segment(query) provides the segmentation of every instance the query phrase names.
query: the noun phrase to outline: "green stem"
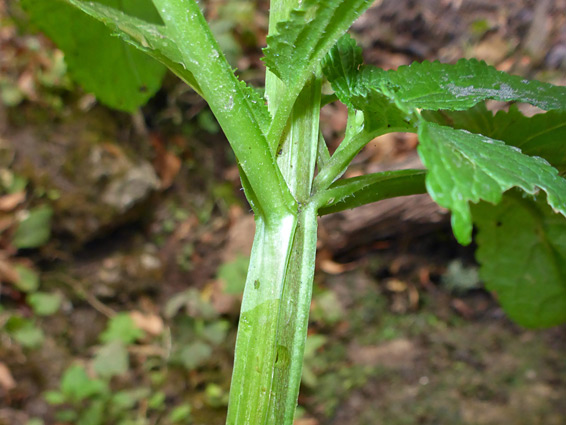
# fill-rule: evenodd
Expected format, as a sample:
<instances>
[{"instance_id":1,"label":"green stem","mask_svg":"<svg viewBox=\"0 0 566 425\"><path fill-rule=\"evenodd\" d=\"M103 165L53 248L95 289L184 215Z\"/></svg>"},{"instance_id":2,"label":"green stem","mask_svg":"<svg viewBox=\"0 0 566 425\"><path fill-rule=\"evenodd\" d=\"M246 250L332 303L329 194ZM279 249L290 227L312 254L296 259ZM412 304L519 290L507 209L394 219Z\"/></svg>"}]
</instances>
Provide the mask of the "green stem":
<instances>
[{"instance_id":1,"label":"green stem","mask_svg":"<svg viewBox=\"0 0 566 425\"><path fill-rule=\"evenodd\" d=\"M376 137L393 132L407 132L408 128L397 128L391 127L389 128L381 128L371 132L362 131L344 140L339 147L326 164L319 172L314 181L314 187L313 189L315 193L319 191L327 189L330 185L344 174L348 166L353 159L361 150L364 146Z\"/></svg>"},{"instance_id":2,"label":"green stem","mask_svg":"<svg viewBox=\"0 0 566 425\"><path fill-rule=\"evenodd\" d=\"M317 238L317 209L312 203L305 206L299 214L296 232L290 258L288 264L282 296L277 328L277 353L274 378L274 396L271 401L270 408L270 420L266 423L291 425L293 422L299 391L302 373L305 345L306 341L314 275Z\"/></svg>"},{"instance_id":3,"label":"green stem","mask_svg":"<svg viewBox=\"0 0 566 425\"><path fill-rule=\"evenodd\" d=\"M292 423L299 390L311 297L317 236L317 211L314 203L310 202L310 194L317 154L320 95L320 79L313 78L306 86L295 104L278 161L290 190L299 202L295 213L267 223L260 217L256 218L256 232L245 289L237 340L235 360L229 404L227 425L287 425Z\"/></svg>"},{"instance_id":4,"label":"green stem","mask_svg":"<svg viewBox=\"0 0 566 425\"><path fill-rule=\"evenodd\" d=\"M301 377L311 298L317 238L317 209L310 200L319 140L319 117L321 93L321 80L315 76L310 79L290 108L284 84L269 72L266 79L266 95L278 129L276 137L268 135L271 151L277 150L277 163L286 184L297 203L297 208L283 220L271 220L268 224L260 217L256 218L256 232L244 294L238 334L227 421L227 425L291 425L296 407ZM271 19L283 19L296 1L273 1Z\"/></svg>"},{"instance_id":5,"label":"green stem","mask_svg":"<svg viewBox=\"0 0 566 425\"><path fill-rule=\"evenodd\" d=\"M319 134L319 125L321 90L321 80L313 76L307 83L297 99L290 115L288 130L284 133L285 138L277 155L277 161L286 182L292 194L299 203L307 202L311 194L311 189L317 157Z\"/></svg>"},{"instance_id":6,"label":"green stem","mask_svg":"<svg viewBox=\"0 0 566 425\"><path fill-rule=\"evenodd\" d=\"M244 294L237 340L227 420L227 425L288 425L292 423L298 397L311 298L317 235L317 214L314 206L310 205L300 211L296 218L291 216L277 224L272 222L269 226L261 219L256 220L256 232Z\"/></svg>"},{"instance_id":7,"label":"green stem","mask_svg":"<svg viewBox=\"0 0 566 425\"><path fill-rule=\"evenodd\" d=\"M277 329L281 297L290 255L293 247L293 241L297 222L296 217L291 215L277 222L266 223L262 218L256 218L256 232L250 260L239 324L227 420L227 425L265 425L273 423L268 421L270 400L273 396L273 372L277 359Z\"/></svg>"},{"instance_id":8,"label":"green stem","mask_svg":"<svg viewBox=\"0 0 566 425\"><path fill-rule=\"evenodd\" d=\"M286 185L268 145L267 140L254 116L254 112L246 97L242 83L237 79L223 54L197 4L194 0L153 0L167 28L167 34L176 41L187 68L194 76L204 96L230 143L257 201L267 220L276 220L292 212L296 207L295 201Z\"/></svg>"}]
</instances>

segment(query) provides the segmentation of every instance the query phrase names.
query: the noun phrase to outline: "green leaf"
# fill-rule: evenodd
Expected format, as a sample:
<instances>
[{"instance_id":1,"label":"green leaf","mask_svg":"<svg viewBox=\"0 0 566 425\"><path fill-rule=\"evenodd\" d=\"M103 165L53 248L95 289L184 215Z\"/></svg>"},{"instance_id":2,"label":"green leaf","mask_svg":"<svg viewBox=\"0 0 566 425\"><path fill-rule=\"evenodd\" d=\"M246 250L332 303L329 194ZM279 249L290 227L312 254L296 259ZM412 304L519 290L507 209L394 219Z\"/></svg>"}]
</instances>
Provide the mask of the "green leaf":
<instances>
[{"instance_id":1,"label":"green leaf","mask_svg":"<svg viewBox=\"0 0 566 425\"><path fill-rule=\"evenodd\" d=\"M130 344L143 337L144 336L144 332L136 326L133 320L128 313L118 313L110 319L106 330L100 334L100 342L107 343L114 341L120 341L126 344Z\"/></svg>"},{"instance_id":2,"label":"green leaf","mask_svg":"<svg viewBox=\"0 0 566 425\"><path fill-rule=\"evenodd\" d=\"M169 415L169 420L173 423L177 423L186 422L190 418L192 409L190 404L182 404L173 408L173 409Z\"/></svg>"},{"instance_id":3,"label":"green leaf","mask_svg":"<svg viewBox=\"0 0 566 425\"><path fill-rule=\"evenodd\" d=\"M390 99L376 90L370 88L365 91L360 90L356 95L350 99L355 109L362 111L364 114L364 133L369 134L368 142L379 135L394 132L415 132L417 119L414 113L410 112L405 112L398 108L396 104Z\"/></svg>"},{"instance_id":4,"label":"green leaf","mask_svg":"<svg viewBox=\"0 0 566 425\"><path fill-rule=\"evenodd\" d=\"M244 289L247 273L249 262L249 256L239 255L234 260L224 263L218 267L217 278L220 279L224 282L224 291L228 294L242 294Z\"/></svg>"},{"instance_id":5,"label":"green leaf","mask_svg":"<svg viewBox=\"0 0 566 425\"><path fill-rule=\"evenodd\" d=\"M81 413L79 419L76 423L76 425L105 425L107 422L107 406L105 400L96 399L91 401L86 408Z\"/></svg>"},{"instance_id":6,"label":"green leaf","mask_svg":"<svg viewBox=\"0 0 566 425\"><path fill-rule=\"evenodd\" d=\"M362 50L348 34L341 37L324 58L322 64L322 69L324 74L327 78L340 101L352 109L351 97L355 94L358 83L358 72L363 63Z\"/></svg>"},{"instance_id":7,"label":"green leaf","mask_svg":"<svg viewBox=\"0 0 566 425\"><path fill-rule=\"evenodd\" d=\"M361 50L349 35L344 35L328 53L323 61L323 71L341 102L347 106L364 112L364 131L370 134L387 128L389 132L394 131L411 130L416 127L413 111L402 111L391 98L382 93L379 86L376 82L382 79L385 71L375 67L363 65L363 60Z\"/></svg>"},{"instance_id":8,"label":"green leaf","mask_svg":"<svg viewBox=\"0 0 566 425\"><path fill-rule=\"evenodd\" d=\"M66 402L67 400L64 394L58 391L46 391L43 396L44 398L47 402L48 403L52 405L60 405Z\"/></svg>"},{"instance_id":9,"label":"green leaf","mask_svg":"<svg viewBox=\"0 0 566 425\"><path fill-rule=\"evenodd\" d=\"M43 343L44 339L44 334L41 328L37 327L32 321L26 320L21 326L14 330L11 334L14 339L25 348L34 349L40 348Z\"/></svg>"},{"instance_id":10,"label":"green leaf","mask_svg":"<svg viewBox=\"0 0 566 425\"><path fill-rule=\"evenodd\" d=\"M66 1L107 26L113 35L120 37L123 41L144 52L166 66L202 96L200 89L193 75L184 65L182 56L177 46L166 34L164 26L152 23L127 14L119 10L100 3L86 2L79 0L64 0Z\"/></svg>"},{"instance_id":11,"label":"green leaf","mask_svg":"<svg viewBox=\"0 0 566 425\"><path fill-rule=\"evenodd\" d=\"M515 193L505 196L502 202L495 206L483 203L473 208L474 220L478 228L476 257L481 265L480 275L486 283L487 288L495 292L499 301L506 312L513 320L524 326L536 328L552 326L566 322L566 218L553 212L542 197L536 201L526 199Z\"/></svg>"},{"instance_id":12,"label":"green leaf","mask_svg":"<svg viewBox=\"0 0 566 425\"><path fill-rule=\"evenodd\" d=\"M85 399L103 394L109 391L107 385L101 380L89 378L84 368L79 365L72 365L65 371L61 380L61 391L68 400L79 402Z\"/></svg>"},{"instance_id":13,"label":"green leaf","mask_svg":"<svg viewBox=\"0 0 566 425\"><path fill-rule=\"evenodd\" d=\"M32 269L28 267L21 264L14 265L14 269L17 273L19 278L17 282L14 282L15 286L21 291L26 292L34 292L38 289L40 281L38 273Z\"/></svg>"},{"instance_id":14,"label":"green leaf","mask_svg":"<svg viewBox=\"0 0 566 425\"><path fill-rule=\"evenodd\" d=\"M544 110L566 110L566 88L536 81L531 81L499 71L482 61L461 59L455 65L430 62L414 63L408 66L401 66L397 71L375 72L367 83L395 100L402 109L411 110L416 108L435 110L441 109L452 110L461 110L468 109L481 101L492 99L502 101L516 101L532 104Z\"/></svg>"},{"instance_id":15,"label":"green leaf","mask_svg":"<svg viewBox=\"0 0 566 425\"><path fill-rule=\"evenodd\" d=\"M61 305L62 301L62 296L58 293L37 292L28 296L26 300L36 314L40 316L47 316L53 314L58 311Z\"/></svg>"},{"instance_id":16,"label":"green leaf","mask_svg":"<svg viewBox=\"0 0 566 425\"><path fill-rule=\"evenodd\" d=\"M230 328L230 323L224 320L220 320L211 323L205 326L201 333L202 337L207 341L214 345L218 345L226 340L226 336Z\"/></svg>"},{"instance_id":17,"label":"green leaf","mask_svg":"<svg viewBox=\"0 0 566 425\"><path fill-rule=\"evenodd\" d=\"M129 368L129 356L125 344L119 340L114 340L100 347L97 351L93 361L93 367L98 376L102 378L110 378L114 376L123 374L127 372Z\"/></svg>"},{"instance_id":18,"label":"green leaf","mask_svg":"<svg viewBox=\"0 0 566 425\"><path fill-rule=\"evenodd\" d=\"M75 423L77 419L77 415L78 416L76 411L71 409L66 409L62 410L58 410L55 414L55 419L60 422L69 423Z\"/></svg>"},{"instance_id":19,"label":"green leaf","mask_svg":"<svg viewBox=\"0 0 566 425\"><path fill-rule=\"evenodd\" d=\"M427 190L435 201L440 205L451 210L453 232L460 243L467 244L471 241L472 225L469 201L476 203L482 200L495 204L501 201L502 193L513 187L518 187L528 194L535 195L540 188L547 193L550 206L556 211L566 215L566 180L558 176L558 172L543 159L522 154L518 148L506 145L502 142L483 136L422 121L419 128L419 143L418 151L424 164L429 170L426 180Z\"/></svg>"},{"instance_id":20,"label":"green leaf","mask_svg":"<svg viewBox=\"0 0 566 425\"><path fill-rule=\"evenodd\" d=\"M148 402L148 408L150 409L159 410L163 410L166 404L166 395L163 391L159 391L150 396Z\"/></svg>"},{"instance_id":21,"label":"green leaf","mask_svg":"<svg viewBox=\"0 0 566 425\"><path fill-rule=\"evenodd\" d=\"M12 243L17 249L34 248L42 246L49 240L51 228L51 220L53 213L51 206L43 205L30 210L26 217L20 222L13 237Z\"/></svg>"},{"instance_id":22,"label":"green leaf","mask_svg":"<svg viewBox=\"0 0 566 425\"><path fill-rule=\"evenodd\" d=\"M189 289L176 294L169 299L165 305L164 314L166 318L172 318L178 313L180 309L184 308L191 317L197 317L207 320L214 319L218 316L218 312L213 307L208 300L205 300L200 292L194 288Z\"/></svg>"},{"instance_id":23,"label":"green leaf","mask_svg":"<svg viewBox=\"0 0 566 425\"><path fill-rule=\"evenodd\" d=\"M261 95L257 89L249 86L243 81L239 81L240 87L243 95L252 113L255 120L264 134L267 134L271 123L271 116L266 105L265 100Z\"/></svg>"},{"instance_id":24,"label":"green leaf","mask_svg":"<svg viewBox=\"0 0 566 425\"><path fill-rule=\"evenodd\" d=\"M181 360L183 364L188 370L192 370L203 364L207 360L209 359L212 354L212 350L211 346L203 342L196 341L190 344L189 344L182 349L181 354Z\"/></svg>"},{"instance_id":25,"label":"green leaf","mask_svg":"<svg viewBox=\"0 0 566 425\"><path fill-rule=\"evenodd\" d=\"M267 46L264 50L265 55L264 60L269 69L291 88L295 89L299 92L316 69L322 59L335 43L347 30L355 20L359 16L371 5L372 0L303 0L299 8L292 11L288 19L277 24L276 34L267 36Z\"/></svg>"},{"instance_id":26,"label":"green leaf","mask_svg":"<svg viewBox=\"0 0 566 425\"><path fill-rule=\"evenodd\" d=\"M326 190L317 195L316 201L319 206L319 215L324 215L349 209L388 198L422 193L426 193L425 180L426 170L409 170L390 171L365 175L337 181Z\"/></svg>"},{"instance_id":27,"label":"green leaf","mask_svg":"<svg viewBox=\"0 0 566 425\"><path fill-rule=\"evenodd\" d=\"M427 120L459 129L463 129L490 137L520 148L524 154L542 157L561 172L566 171L566 112L558 111L553 111L528 117L524 116L516 107L511 107L509 111L499 111L494 115L492 111L488 110L484 104L479 104L469 110L465 111L426 111L423 115Z\"/></svg>"},{"instance_id":28,"label":"green leaf","mask_svg":"<svg viewBox=\"0 0 566 425\"><path fill-rule=\"evenodd\" d=\"M134 388L136 389L118 391L113 395L111 400L112 408L118 416L121 412L127 411L133 409L137 403L149 397L151 393L150 389L146 387Z\"/></svg>"},{"instance_id":29,"label":"green leaf","mask_svg":"<svg viewBox=\"0 0 566 425\"><path fill-rule=\"evenodd\" d=\"M107 28L62 0L23 0L23 4L34 23L52 39L65 54L65 60L72 75L86 90L94 93L102 103L117 109L132 112L145 103L160 87L165 70L163 66L136 49L127 45L120 39L112 36ZM114 7L140 19L136 22L160 23L159 16L150 0L100 0L95 3L74 0L72 3L82 8L95 8L101 5ZM144 30L142 25L138 34Z\"/></svg>"}]
</instances>

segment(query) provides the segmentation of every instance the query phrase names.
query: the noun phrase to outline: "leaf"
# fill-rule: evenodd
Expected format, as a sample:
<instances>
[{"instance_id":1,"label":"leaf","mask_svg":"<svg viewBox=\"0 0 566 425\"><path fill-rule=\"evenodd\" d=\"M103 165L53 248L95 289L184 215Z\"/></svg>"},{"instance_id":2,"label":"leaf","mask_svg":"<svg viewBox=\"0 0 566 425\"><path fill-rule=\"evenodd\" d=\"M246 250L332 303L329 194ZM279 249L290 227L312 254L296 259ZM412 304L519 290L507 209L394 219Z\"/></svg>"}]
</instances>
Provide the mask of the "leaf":
<instances>
[{"instance_id":1,"label":"leaf","mask_svg":"<svg viewBox=\"0 0 566 425\"><path fill-rule=\"evenodd\" d=\"M503 141L507 144L520 148L524 154L542 157L561 172L566 171L566 112L558 111L552 111L528 117L524 116L516 107L511 107L509 111L499 111L495 115L483 104L479 104L469 110L465 111L427 111L423 115L427 120L459 129L463 129Z\"/></svg>"},{"instance_id":2,"label":"leaf","mask_svg":"<svg viewBox=\"0 0 566 425\"><path fill-rule=\"evenodd\" d=\"M180 359L182 363L188 370L192 370L196 368L201 365L209 359L213 352L211 346L203 342L199 341L196 341L192 343L185 346L182 350Z\"/></svg>"},{"instance_id":3,"label":"leaf","mask_svg":"<svg viewBox=\"0 0 566 425\"><path fill-rule=\"evenodd\" d=\"M180 423L187 422L191 416L192 409L190 404L181 404L181 405L174 407L169 416L169 421L173 423Z\"/></svg>"},{"instance_id":4,"label":"leaf","mask_svg":"<svg viewBox=\"0 0 566 425\"><path fill-rule=\"evenodd\" d=\"M349 35L344 35L328 53L323 61L323 71L340 101L351 109L353 108L364 113L364 124L363 131L370 134L387 128L389 132L415 129L416 121L413 111L402 111L391 98L382 93L377 83L386 72L376 67L363 65L361 49Z\"/></svg>"},{"instance_id":5,"label":"leaf","mask_svg":"<svg viewBox=\"0 0 566 425\"><path fill-rule=\"evenodd\" d=\"M218 345L225 341L227 333L230 329L230 325L228 321L222 320L218 320L220 321L215 321L205 326L201 333L202 337L213 345Z\"/></svg>"},{"instance_id":6,"label":"leaf","mask_svg":"<svg viewBox=\"0 0 566 425\"><path fill-rule=\"evenodd\" d=\"M478 203L481 199L495 204L501 201L502 193L513 187L518 187L528 194L535 195L540 188L547 193L550 206L556 211L566 215L566 180L558 176L558 172L543 159L522 154L518 148L506 145L502 142L483 136L422 121L419 128L419 143L418 151L423 162L429 171L426 180L427 190L435 201L440 205L451 210L453 232L460 243L467 244L471 241L472 225L469 202Z\"/></svg>"},{"instance_id":7,"label":"leaf","mask_svg":"<svg viewBox=\"0 0 566 425\"><path fill-rule=\"evenodd\" d=\"M217 313L209 301L204 299L200 292L193 288L191 288L174 295L167 301L164 311L164 316L167 318L172 318L178 313L180 309L184 308L189 316L201 318L207 320L214 319L219 315Z\"/></svg>"},{"instance_id":8,"label":"leaf","mask_svg":"<svg viewBox=\"0 0 566 425\"><path fill-rule=\"evenodd\" d=\"M14 269L18 275L18 280L14 282L15 286L20 290L24 292L33 292L37 290L39 286L40 281L37 272L30 268L26 266L19 264L15 264Z\"/></svg>"},{"instance_id":9,"label":"leaf","mask_svg":"<svg viewBox=\"0 0 566 425\"><path fill-rule=\"evenodd\" d=\"M373 73L370 85L395 100L401 109L408 110L417 108L435 110L441 109L452 110L461 110L468 109L481 101L492 99L502 101L516 101L532 104L544 110L566 110L566 88L536 81L531 81L499 71L482 61L462 59L453 65L427 61L399 67L396 71L379 72Z\"/></svg>"},{"instance_id":10,"label":"leaf","mask_svg":"<svg viewBox=\"0 0 566 425\"><path fill-rule=\"evenodd\" d=\"M129 44L146 53L166 66L202 96L204 97L200 87L192 73L187 69L183 56L173 38L168 35L166 27L149 22L124 13L113 7L109 7L99 3L85 2L81 0L65 0L101 22L110 28L113 34L119 37ZM244 97L262 131L267 132L271 121L271 117L268 111L263 98L257 91L240 80L240 87Z\"/></svg>"},{"instance_id":11,"label":"leaf","mask_svg":"<svg viewBox=\"0 0 566 425\"><path fill-rule=\"evenodd\" d=\"M129 359L128 352L124 343L118 340L114 340L100 347L97 351L93 361L93 368L97 375L102 378L110 378L114 376L121 375L127 372L129 368Z\"/></svg>"},{"instance_id":12,"label":"leaf","mask_svg":"<svg viewBox=\"0 0 566 425\"><path fill-rule=\"evenodd\" d=\"M62 301L62 296L58 293L37 292L32 294L27 297L27 301L32 308L35 313L40 316L47 316L53 314L58 311L61 305Z\"/></svg>"},{"instance_id":13,"label":"leaf","mask_svg":"<svg viewBox=\"0 0 566 425\"><path fill-rule=\"evenodd\" d=\"M44 334L41 328L40 328L32 321L23 317L14 315L8 319L5 325L5 329L11 336L15 340L25 348L36 349L42 345L44 340Z\"/></svg>"},{"instance_id":14,"label":"leaf","mask_svg":"<svg viewBox=\"0 0 566 425\"><path fill-rule=\"evenodd\" d=\"M86 90L94 93L101 102L113 108L132 112L145 103L160 88L165 69L162 65L112 35L104 25L94 20L62 0L47 1L43 0L23 0L22 4L29 14L33 22L52 39L65 54L65 60L71 74ZM137 34L143 33L149 23L160 23L159 16L150 0L101 0L95 3L75 0L69 2L83 9L94 9L109 6L119 9L138 18L137 23L142 23ZM132 35L128 41L135 40Z\"/></svg>"},{"instance_id":15,"label":"leaf","mask_svg":"<svg viewBox=\"0 0 566 425\"><path fill-rule=\"evenodd\" d=\"M149 409L159 410L163 410L166 405L166 398L167 398L166 394L162 391L160 391L153 393L149 398L147 403Z\"/></svg>"},{"instance_id":16,"label":"leaf","mask_svg":"<svg viewBox=\"0 0 566 425\"><path fill-rule=\"evenodd\" d=\"M300 8L292 10L288 19L278 23L276 27L276 33L267 37L267 46L264 50L265 56L263 60L271 71L290 87L300 90L319 65L320 61L357 18L371 5L372 0L303 0L300 4Z\"/></svg>"},{"instance_id":17,"label":"leaf","mask_svg":"<svg viewBox=\"0 0 566 425\"><path fill-rule=\"evenodd\" d=\"M105 425L108 414L107 409L107 404L105 400L96 399L89 402L85 409L81 413L76 425Z\"/></svg>"},{"instance_id":18,"label":"leaf","mask_svg":"<svg viewBox=\"0 0 566 425\"><path fill-rule=\"evenodd\" d=\"M88 398L106 393L109 390L106 384L101 380L89 378L84 368L79 365L71 365L64 373L61 379L61 391L65 396L69 400L78 402Z\"/></svg>"},{"instance_id":19,"label":"leaf","mask_svg":"<svg viewBox=\"0 0 566 425\"><path fill-rule=\"evenodd\" d=\"M99 3L87 2L80 0L64 0L101 22L111 30L112 34L119 37L125 42L146 53L166 66L202 96L201 90L192 73L186 69L180 52L177 46L166 34L164 26L154 24L124 13L117 9Z\"/></svg>"},{"instance_id":20,"label":"leaf","mask_svg":"<svg viewBox=\"0 0 566 425\"><path fill-rule=\"evenodd\" d=\"M118 313L110 319L106 330L100 334L100 342L107 343L114 341L120 341L126 344L130 344L143 337L144 336L144 332L136 326L134 321L128 313Z\"/></svg>"},{"instance_id":21,"label":"leaf","mask_svg":"<svg viewBox=\"0 0 566 425\"><path fill-rule=\"evenodd\" d=\"M30 210L26 217L20 222L13 236L12 244L18 249L37 248L43 245L49 240L51 229L51 220L53 213L51 206L43 205Z\"/></svg>"},{"instance_id":22,"label":"leaf","mask_svg":"<svg viewBox=\"0 0 566 425\"><path fill-rule=\"evenodd\" d=\"M371 88L367 89L362 88L351 99L354 108L364 113L364 126L363 131L373 136L387 133L408 131L409 132L415 132L417 119L414 113L402 111L393 101L381 93ZM368 142L374 138L370 137Z\"/></svg>"},{"instance_id":23,"label":"leaf","mask_svg":"<svg viewBox=\"0 0 566 425\"><path fill-rule=\"evenodd\" d=\"M44 398L47 402L48 403L52 405L60 405L66 402L66 398L64 394L58 391L46 391L43 396Z\"/></svg>"},{"instance_id":24,"label":"leaf","mask_svg":"<svg viewBox=\"0 0 566 425\"><path fill-rule=\"evenodd\" d=\"M331 84L333 89L340 101L350 108L354 108L350 99L355 93L358 82L358 72L363 63L362 50L347 33L341 37L324 58L322 62L322 69L324 74Z\"/></svg>"},{"instance_id":25,"label":"leaf","mask_svg":"<svg viewBox=\"0 0 566 425\"><path fill-rule=\"evenodd\" d=\"M480 275L486 283L487 288L495 292L499 301L506 312L513 320L524 326L536 328L552 326L566 322L566 233L566 219L552 211L543 198L533 201L514 194L506 195L501 203L495 206L482 203L473 208L474 220L478 228L476 258L481 265Z\"/></svg>"},{"instance_id":26,"label":"leaf","mask_svg":"<svg viewBox=\"0 0 566 425\"><path fill-rule=\"evenodd\" d=\"M224 292L228 294L234 294L238 295L243 293L246 279L249 262L249 257L241 255L239 255L234 259L220 265L217 272L217 277L224 282Z\"/></svg>"},{"instance_id":27,"label":"leaf","mask_svg":"<svg viewBox=\"0 0 566 425\"><path fill-rule=\"evenodd\" d=\"M148 398L151 394L151 390L146 387L141 387L129 390L124 390L116 392L112 397L111 401L112 407L116 411L116 415L118 415L126 410L130 410L135 408L136 403Z\"/></svg>"},{"instance_id":28,"label":"leaf","mask_svg":"<svg viewBox=\"0 0 566 425\"><path fill-rule=\"evenodd\" d=\"M317 202L319 202L319 215L324 215L349 209L362 205L393 197L409 195L421 193L426 193L425 180L426 170L409 170L390 171L365 175L337 181L318 196Z\"/></svg>"},{"instance_id":29,"label":"leaf","mask_svg":"<svg viewBox=\"0 0 566 425\"><path fill-rule=\"evenodd\" d=\"M244 97L249 106L252 113L255 119L263 133L267 135L271 122L271 116L266 105L265 100L256 89L247 85L245 81L240 81L239 83Z\"/></svg>"},{"instance_id":30,"label":"leaf","mask_svg":"<svg viewBox=\"0 0 566 425\"><path fill-rule=\"evenodd\" d=\"M44 338L44 334L41 328L34 325L30 321L29 325L24 326L19 329L14 331L12 335L16 341L26 348L35 349L39 348L43 344Z\"/></svg>"}]
</instances>

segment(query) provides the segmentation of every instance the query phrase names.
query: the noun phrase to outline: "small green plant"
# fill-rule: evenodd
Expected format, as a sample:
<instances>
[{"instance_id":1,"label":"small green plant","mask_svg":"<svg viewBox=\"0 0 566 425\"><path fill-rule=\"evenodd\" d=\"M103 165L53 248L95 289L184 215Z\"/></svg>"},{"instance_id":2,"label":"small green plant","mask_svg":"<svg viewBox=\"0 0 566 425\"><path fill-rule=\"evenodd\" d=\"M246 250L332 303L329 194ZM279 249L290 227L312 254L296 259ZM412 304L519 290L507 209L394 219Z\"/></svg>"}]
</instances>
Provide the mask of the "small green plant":
<instances>
[{"instance_id":1,"label":"small green plant","mask_svg":"<svg viewBox=\"0 0 566 425\"><path fill-rule=\"evenodd\" d=\"M34 21L65 51L71 74L110 107L133 111L157 91L166 66L205 98L236 155L245 194L255 214L256 231L243 298L227 418L228 425L292 424L300 385L311 297L317 237L317 217L388 198L426 192L452 214L452 228L459 243L470 244L475 223L481 277L497 295L509 316L524 326L541 327L566 322L566 179L562 178L566 169L566 88L509 75L476 60L461 60L454 65L425 62L386 71L363 63L361 50L345 31L373 3L369 0L272 0L264 61L267 67L264 97L236 77L195 0L107 0L103 1L61 0L23 0ZM379 173L350 178L341 178L358 152L372 139L391 132L411 132L419 134L418 152L427 170L405 170ZM331 156L319 128L319 111L325 103L340 101L348 107L348 122L344 139ZM483 105L487 99L529 103L549 112L527 118L515 108L494 114ZM320 88L326 78L335 94L323 97Z\"/></svg>"},{"instance_id":2,"label":"small green plant","mask_svg":"<svg viewBox=\"0 0 566 425\"><path fill-rule=\"evenodd\" d=\"M152 412L162 408L164 402L162 393L157 392L150 398L151 390L144 387L115 391L111 390L108 379L103 379L90 377L83 366L77 364L71 366L64 372L59 389L45 393L44 397L49 404L58 406L57 415L57 421L64 423L70 423L82 425L101 425L106 424L129 425L143 425L149 423L144 416L137 415L131 411L143 400L148 400L148 410ZM177 419L173 418L168 423L177 423ZM190 409L187 416L190 417Z\"/></svg>"},{"instance_id":3,"label":"small green plant","mask_svg":"<svg viewBox=\"0 0 566 425\"><path fill-rule=\"evenodd\" d=\"M155 375L162 375L165 365L161 360L155 357L146 360L146 366L153 369L158 365L151 380L152 384L141 384L133 388L121 388L116 390L113 380L124 378L131 370L129 349L133 349L140 340L147 339L148 335L136 325L130 314L118 313L109 319L106 329L98 335L101 345L96 349L93 359L84 366L80 364L73 364L64 371L58 388L44 393L44 399L56 409L56 417L59 422L82 425L147 425L156 421L168 425L191 423L191 405L184 402L176 403L168 414L164 414L167 404L167 395L160 387L161 379ZM170 361L174 365L174 358Z\"/></svg>"}]
</instances>

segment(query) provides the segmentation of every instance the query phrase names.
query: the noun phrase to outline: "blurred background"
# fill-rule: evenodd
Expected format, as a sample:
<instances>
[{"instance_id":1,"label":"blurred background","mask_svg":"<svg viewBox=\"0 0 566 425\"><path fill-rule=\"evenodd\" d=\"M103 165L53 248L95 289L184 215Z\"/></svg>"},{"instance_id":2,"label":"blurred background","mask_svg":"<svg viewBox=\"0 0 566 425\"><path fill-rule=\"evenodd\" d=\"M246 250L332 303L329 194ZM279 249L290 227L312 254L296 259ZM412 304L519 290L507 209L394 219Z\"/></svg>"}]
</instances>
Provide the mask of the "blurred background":
<instances>
[{"instance_id":1,"label":"blurred background","mask_svg":"<svg viewBox=\"0 0 566 425\"><path fill-rule=\"evenodd\" d=\"M4 0L0 6L0 425L125 425L224 424L239 308L254 227L252 215L241 191L236 163L210 110L199 97L170 74L148 105L133 115L111 111L70 80L63 54L30 23L17 0ZM425 195L384 201L320 220L319 251L310 325L296 425L500 425L563 425L566 421L566 326L540 331L525 330L510 322L480 281L472 247L459 247L451 234L448 215ZM388 69L427 59L454 62L461 57L475 57L513 73L566 86L566 0L381 0L356 22L351 33L364 48L365 61ZM257 86L266 72L260 60L267 30L267 1L209 0L204 3L206 14L227 56L242 78ZM348 175L418 166L415 135L387 135L370 143L356 159ZM323 133L332 151L341 140L346 122L346 107L333 103L322 110Z\"/></svg>"}]
</instances>

